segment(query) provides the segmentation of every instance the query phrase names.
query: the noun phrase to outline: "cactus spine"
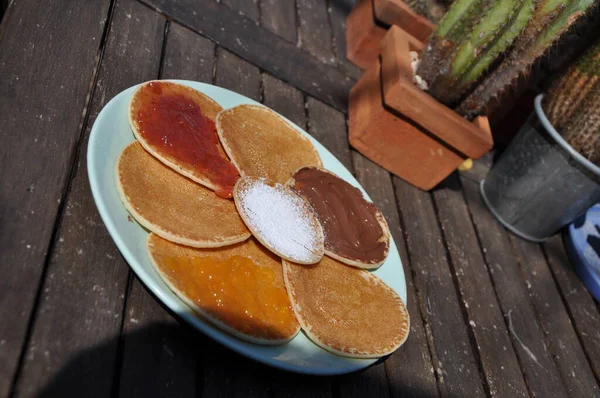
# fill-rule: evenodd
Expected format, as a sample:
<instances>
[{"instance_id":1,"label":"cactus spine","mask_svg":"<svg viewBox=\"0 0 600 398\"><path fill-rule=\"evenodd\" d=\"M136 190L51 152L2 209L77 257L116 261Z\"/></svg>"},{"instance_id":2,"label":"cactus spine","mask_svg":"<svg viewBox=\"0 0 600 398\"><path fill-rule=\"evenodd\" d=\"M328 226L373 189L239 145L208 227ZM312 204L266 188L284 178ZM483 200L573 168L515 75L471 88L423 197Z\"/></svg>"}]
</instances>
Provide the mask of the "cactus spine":
<instances>
[{"instance_id":1,"label":"cactus spine","mask_svg":"<svg viewBox=\"0 0 600 398\"><path fill-rule=\"evenodd\" d=\"M488 76L477 87L457 108L457 112L471 118L479 114L484 113L488 104L499 96L521 76L527 72L539 57L561 37L571 26L577 20L594 4L595 0L539 0L532 17L524 31L517 38L511 51L498 67Z\"/></svg>"},{"instance_id":2,"label":"cactus spine","mask_svg":"<svg viewBox=\"0 0 600 398\"><path fill-rule=\"evenodd\" d=\"M430 45L424 55L418 74L427 81L430 87L430 94L451 107L466 93L489 66L512 42L528 22L533 0L457 0L443 19L433 36Z\"/></svg>"},{"instance_id":3,"label":"cactus spine","mask_svg":"<svg viewBox=\"0 0 600 398\"><path fill-rule=\"evenodd\" d=\"M543 108L550 121L557 130L573 148L596 164L600 164L600 39L587 50L579 60L573 65L559 78L553 83L544 99Z\"/></svg>"}]
</instances>

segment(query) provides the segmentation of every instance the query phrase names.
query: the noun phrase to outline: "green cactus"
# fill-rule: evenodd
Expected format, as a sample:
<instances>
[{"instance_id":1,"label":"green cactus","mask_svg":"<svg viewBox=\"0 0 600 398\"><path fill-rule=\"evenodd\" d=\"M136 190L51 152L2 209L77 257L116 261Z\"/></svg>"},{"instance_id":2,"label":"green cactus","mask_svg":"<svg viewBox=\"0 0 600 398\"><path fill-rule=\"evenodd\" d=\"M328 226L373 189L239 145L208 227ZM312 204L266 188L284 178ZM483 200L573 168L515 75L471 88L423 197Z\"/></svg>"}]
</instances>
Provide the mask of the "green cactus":
<instances>
[{"instance_id":1,"label":"green cactus","mask_svg":"<svg viewBox=\"0 0 600 398\"><path fill-rule=\"evenodd\" d=\"M573 148L596 164L600 164L600 39L594 44L589 47L576 63L570 67L564 74L554 81L544 99L543 106L545 113L552 124Z\"/></svg>"},{"instance_id":2,"label":"green cactus","mask_svg":"<svg viewBox=\"0 0 600 398\"><path fill-rule=\"evenodd\" d=\"M484 80L479 83L474 91L456 108L457 112L469 118L485 113L489 104L496 99L520 77L527 73L535 62L581 17L588 11L596 0L538 0L537 4L528 25L515 41L513 46L504 59Z\"/></svg>"},{"instance_id":3,"label":"green cactus","mask_svg":"<svg viewBox=\"0 0 600 398\"><path fill-rule=\"evenodd\" d=\"M429 85L431 94L441 102L450 106L455 105L464 96L477 80L503 51L507 49L529 20L533 0L457 0L452 6L436 30L424 55L418 73Z\"/></svg>"}]
</instances>

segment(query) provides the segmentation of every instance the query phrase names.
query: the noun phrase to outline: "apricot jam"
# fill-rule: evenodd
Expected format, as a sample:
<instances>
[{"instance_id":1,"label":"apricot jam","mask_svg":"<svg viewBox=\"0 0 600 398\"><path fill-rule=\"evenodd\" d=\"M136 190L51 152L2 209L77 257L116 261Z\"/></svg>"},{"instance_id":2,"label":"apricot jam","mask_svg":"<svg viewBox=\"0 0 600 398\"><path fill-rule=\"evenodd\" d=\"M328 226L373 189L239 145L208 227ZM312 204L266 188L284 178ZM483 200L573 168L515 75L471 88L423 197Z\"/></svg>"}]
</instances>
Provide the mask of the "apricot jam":
<instances>
[{"instance_id":1,"label":"apricot jam","mask_svg":"<svg viewBox=\"0 0 600 398\"><path fill-rule=\"evenodd\" d=\"M207 179L216 187L216 194L229 199L232 195L233 187L239 176L238 170L227 158L221 147L214 121L204 113L197 101L193 97L194 93L185 87L166 82L151 82L136 93L134 118L140 133L147 143L169 159L174 161L185 169L192 169L194 174Z\"/></svg>"},{"instance_id":2,"label":"apricot jam","mask_svg":"<svg viewBox=\"0 0 600 398\"><path fill-rule=\"evenodd\" d=\"M177 289L206 313L238 331L250 336L271 339L284 339L294 334L298 326L286 290L282 283L277 284L274 269L256 264L251 258L235 255L225 259L218 259L214 257L169 257L164 259L163 270Z\"/></svg>"}]
</instances>

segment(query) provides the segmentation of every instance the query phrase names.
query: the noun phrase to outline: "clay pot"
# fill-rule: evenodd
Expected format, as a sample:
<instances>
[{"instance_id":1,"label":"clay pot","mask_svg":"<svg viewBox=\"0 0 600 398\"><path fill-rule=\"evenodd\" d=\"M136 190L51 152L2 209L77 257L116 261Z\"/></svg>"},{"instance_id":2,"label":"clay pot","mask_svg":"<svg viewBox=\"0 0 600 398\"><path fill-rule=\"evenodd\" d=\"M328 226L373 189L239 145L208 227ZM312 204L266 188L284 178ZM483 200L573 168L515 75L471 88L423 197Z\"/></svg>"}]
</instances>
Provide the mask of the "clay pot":
<instances>
[{"instance_id":1,"label":"clay pot","mask_svg":"<svg viewBox=\"0 0 600 398\"><path fill-rule=\"evenodd\" d=\"M494 146L487 118L481 116L471 123L436 100L413 84L410 51L421 51L425 45L397 27L392 27L382 42L381 61L374 64L351 90L349 116L350 120L349 139L352 146L372 160L406 181L424 190L430 190L449 175L468 158L480 158Z\"/></svg>"},{"instance_id":2,"label":"clay pot","mask_svg":"<svg viewBox=\"0 0 600 398\"><path fill-rule=\"evenodd\" d=\"M405 31L421 41L426 41L436 26L417 14L401 0L359 0L352 11L347 17L346 26L347 58L356 65L363 69L367 69L374 64L380 53L380 43L391 25L402 27Z\"/></svg>"}]
</instances>

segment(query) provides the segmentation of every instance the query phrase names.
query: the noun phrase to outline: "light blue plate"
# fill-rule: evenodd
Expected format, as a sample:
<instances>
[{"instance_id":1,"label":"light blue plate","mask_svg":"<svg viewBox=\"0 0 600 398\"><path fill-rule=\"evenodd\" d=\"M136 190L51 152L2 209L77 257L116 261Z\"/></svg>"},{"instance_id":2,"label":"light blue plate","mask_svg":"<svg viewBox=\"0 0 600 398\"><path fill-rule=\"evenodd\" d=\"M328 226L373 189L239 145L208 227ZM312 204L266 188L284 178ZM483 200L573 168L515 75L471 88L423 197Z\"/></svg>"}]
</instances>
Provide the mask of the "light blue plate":
<instances>
[{"instance_id":1,"label":"light blue plate","mask_svg":"<svg viewBox=\"0 0 600 398\"><path fill-rule=\"evenodd\" d=\"M119 197L115 183L117 159L124 148L135 139L128 123L128 105L136 86L123 91L109 102L99 114L92 128L87 151L88 171L92 193L102 219L121 253L142 282L170 309L199 330L222 344L239 353L266 364L286 370L308 374L329 375L348 373L372 365L376 360L351 359L333 355L315 345L302 332L289 343L281 346L271 347L256 345L242 341L222 331L198 316L170 290L152 266L146 248L147 232L140 225L128 221L128 213ZM398 293L406 304L406 287L402 264L395 244L392 239L388 259L375 273ZM187 85L211 97L225 109L242 104L260 104L237 93L219 87L192 81L172 80ZM326 149L309 135L297 127L298 131L307 136L316 147L326 168L355 186L362 188L349 171Z\"/></svg>"}]
</instances>

